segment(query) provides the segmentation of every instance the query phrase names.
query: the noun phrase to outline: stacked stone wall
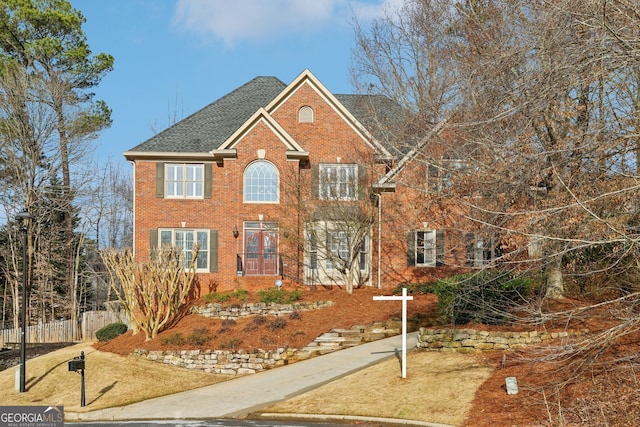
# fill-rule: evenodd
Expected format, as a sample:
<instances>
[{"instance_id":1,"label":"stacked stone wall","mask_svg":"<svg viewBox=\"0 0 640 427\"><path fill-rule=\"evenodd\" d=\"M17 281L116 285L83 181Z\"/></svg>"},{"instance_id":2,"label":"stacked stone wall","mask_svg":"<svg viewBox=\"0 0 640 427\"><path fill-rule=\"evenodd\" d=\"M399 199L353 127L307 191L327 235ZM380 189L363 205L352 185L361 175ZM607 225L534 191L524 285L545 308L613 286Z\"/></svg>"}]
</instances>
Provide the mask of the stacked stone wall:
<instances>
[{"instance_id":1,"label":"stacked stone wall","mask_svg":"<svg viewBox=\"0 0 640 427\"><path fill-rule=\"evenodd\" d=\"M193 307L192 313L210 318L229 319L235 320L246 317L262 315L263 316L280 316L289 315L296 311L308 311L332 306L334 301L318 301L316 302L298 302L290 304L262 303L227 304L211 303L201 306Z\"/></svg>"},{"instance_id":2,"label":"stacked stone wall","mask_svg":"<svg viewBox=\"0 0 640 427\"><path fill-rule=\"evenodd\" d=\"M253 351L195 350L163 351L135 350L133 355L152 361L183 368L218 374L237 375L250 374L288 364L288 359L294 356L297 350L280 348L271 351L257 350Z\"/></svg>"},{"instance_id":3,"label":"stacked stone wall","mask_svg":"<svg viewBox=\"0 0 640 427\"><path fill-rule=\"evenodd\" d=\"M576 331L541 332L536 331L520 332L490 331L470 329L432 329L420 328L418 336L417 348L434 351L474 352L483 351L517 349L523 349L529 346L543 343L552 340L562 339L569 340L588 333L588 330Z\"/></svg>"}]
</instances>

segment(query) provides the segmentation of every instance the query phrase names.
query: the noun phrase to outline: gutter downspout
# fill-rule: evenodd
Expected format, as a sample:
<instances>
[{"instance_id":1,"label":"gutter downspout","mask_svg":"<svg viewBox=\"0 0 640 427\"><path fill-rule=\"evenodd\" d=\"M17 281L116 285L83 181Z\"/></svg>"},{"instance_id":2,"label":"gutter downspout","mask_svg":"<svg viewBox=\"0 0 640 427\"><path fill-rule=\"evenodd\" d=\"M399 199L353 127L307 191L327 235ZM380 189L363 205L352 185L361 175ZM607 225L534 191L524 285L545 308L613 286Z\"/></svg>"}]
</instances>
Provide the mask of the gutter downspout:
<instances>
[{"instance_id":1,"label":"gutter downspout","mask_svg":"<svg viewBox=\"0 0 640 427\"><path fill-rule=\"evenodd\" d=\"M377 259L377 288L381 290L381 231L382 209L382 198L380 193L375 193L378 199L378 224Z\"/></svg>"}]
</instances>

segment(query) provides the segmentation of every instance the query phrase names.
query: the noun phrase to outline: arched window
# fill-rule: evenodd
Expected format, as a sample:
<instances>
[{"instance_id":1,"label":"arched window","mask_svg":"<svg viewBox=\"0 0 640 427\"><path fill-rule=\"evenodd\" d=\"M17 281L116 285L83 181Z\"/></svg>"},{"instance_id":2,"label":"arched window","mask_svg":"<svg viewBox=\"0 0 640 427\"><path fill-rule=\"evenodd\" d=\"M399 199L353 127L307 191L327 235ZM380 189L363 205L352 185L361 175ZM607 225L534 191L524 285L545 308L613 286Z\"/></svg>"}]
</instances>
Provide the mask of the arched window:
<instances>
[{"instance_id":1,"label":"arched window","mask_svg":"<svg viewBox=\"0 0 640 427\"><path fill-rule=\"evenodd\" d=\"M304 106L299 109L299 112L298 117L299 123L313 123L314 121L314 110L309 106Z\"/></svg>"},{"instance_id":2,"label":"arched window","mask_svg":"<svg viewBox=\"0 0 640 427\"><path fill-rule=\"evenodd\" d=\"M277 203L279 199L279 181L278 172L275 166L271 162L261 160L252 163L245 169L244 178L244 202L258 202Z\"/></svg>"}]
</instances>

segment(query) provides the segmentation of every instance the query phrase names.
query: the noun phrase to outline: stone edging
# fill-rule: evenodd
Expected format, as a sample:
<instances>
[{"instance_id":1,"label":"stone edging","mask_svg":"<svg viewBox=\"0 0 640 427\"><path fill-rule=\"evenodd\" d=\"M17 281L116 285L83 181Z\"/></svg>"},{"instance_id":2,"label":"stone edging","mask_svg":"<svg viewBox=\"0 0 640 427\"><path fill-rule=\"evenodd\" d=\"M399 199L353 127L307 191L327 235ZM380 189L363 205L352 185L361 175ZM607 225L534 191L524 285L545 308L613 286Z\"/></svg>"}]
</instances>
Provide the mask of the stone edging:
<instances>
[{"instance_id":1,"label":"stone edging","mask_svg":"<svg viewBox=\"0 0 640 427\"><path fill-rule=\"evenodd\" d=\"M257 350L251 351L199 350L153 351L138 349L131 354L151 361L158 362L188 369L199 370L209 373L234 375L241 374L250 374L288 364L288 360L298 351L294 349L279 348L271 351Z\"/></svg>"},{"instance_id":2,"label":"stone edging","mask_svg":"<svg viewBox=\"0 0 640 427\"><path fill-rule=\"evenodd\" d=\"M523 349L533 344L538 344L552 340L573 338L587 334L588 330L575 331L543 332L534 331L526 332L515 332L489 331L470 329L433 329L419 328L417 347L425 350L436 351L469 352L514 349Z\"/></svg>"},{"instance_id":3,"label":"stone edging","mask_svg":"<svg viewBox=\"0 0 640 427\"><path fill-rule=\"evenodd\" d=\"M296 311L308 311L332 306L334 301L320 301L316 302L298 302L290 304L262 303L251 303L224 305L219 303L210 303L203 306L192 307L192 313L211 318L230 319L235 320L246 317L262 315L263 316L277 316L288 315Z\"/></svg>"}]
</instances>

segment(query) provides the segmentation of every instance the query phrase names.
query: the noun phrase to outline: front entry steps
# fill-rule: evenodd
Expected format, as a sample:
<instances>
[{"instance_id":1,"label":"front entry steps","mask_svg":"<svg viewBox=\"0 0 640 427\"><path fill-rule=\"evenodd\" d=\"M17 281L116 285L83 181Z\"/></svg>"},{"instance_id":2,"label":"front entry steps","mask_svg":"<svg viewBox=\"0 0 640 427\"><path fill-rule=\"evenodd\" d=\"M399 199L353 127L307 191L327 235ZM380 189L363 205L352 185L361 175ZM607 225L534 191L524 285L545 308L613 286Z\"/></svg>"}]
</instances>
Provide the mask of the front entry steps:
<instances>
[{"instance_id":1,"label":"front entry steps","mask_svg":"<svg viewBox=\"0 0 640 427\"><path fill-rule=\"evenodd\" d=\"M401 334L401 321L390 320L383 322L376 322L366 325L355 325L348 329L334 329L319 336L306 346L295 353L295 359L302 360L311 357L325 354L364 343L373 341Z\"/></svg>"}]
</instances>

